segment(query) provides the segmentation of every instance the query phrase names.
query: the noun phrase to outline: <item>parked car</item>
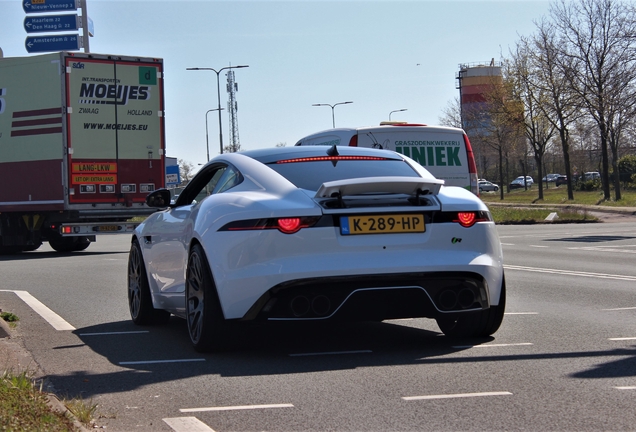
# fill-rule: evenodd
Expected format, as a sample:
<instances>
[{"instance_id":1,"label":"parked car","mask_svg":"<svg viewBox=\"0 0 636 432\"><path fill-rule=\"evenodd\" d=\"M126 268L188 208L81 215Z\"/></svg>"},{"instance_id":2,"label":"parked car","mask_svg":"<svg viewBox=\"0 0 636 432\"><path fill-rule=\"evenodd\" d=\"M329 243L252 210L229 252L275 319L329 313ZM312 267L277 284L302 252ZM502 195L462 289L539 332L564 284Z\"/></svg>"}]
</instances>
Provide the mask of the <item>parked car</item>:
<instances>
[{"instance_id":1,"label":"parked car","mask_svg":"<svg viewBox=\"0 0 636 432\"><path fill-rule=\"evenodd\" d=\"M555 184L556 186L565 185L567 184L567 176L563 175L561 175L556 179Z\"/></svg>"},{"instance_id":2,"label":"parked car","mask_svg":"<svg viewBox=\"0 0 636 432\"><path fill-rule=\"evenodd\" d=\"M489 191L497 191L499 190L499 186L489 181L485 180L480 180L478 183L479 190L480 192Z\"/></svg>"},{"instance_id":3,"label":"parked car","mask_svg":"<svg viewBox=\"0 0 636 432\"><path fill-rule=\"evenodd\" d=\"M184 319L193 347L199 351L215 350L240 337L233 330L248 322L326 322L336 320L376 320L423 317L435 319L442 332L451 337L489 336L498 330L505 311L505 287L502 250L489 209L476 195L460 187L447 187L415 161L398 153L361 147L297 146L264 149L216 155L195 176L170 206L170 191L161 188L147 195L147 205L159 209L138 226L132 237L128 263L128 301L132 321L138 325L167 322L171 314Z\"/></svg>"},{"instance_id":4,"label":"parked car","mask_svg":"<svg viewBox=\"0 0 636 432\"><path fill-rule=\"evenodd\" d=\"M594 180L599 180L600 182L601 177L599 172L585 172L581 178L581 180L585 181Z\"/></svg>"},{"instance_id":5,"label":"parked car","mask_svg":"<svg viewBox=\"0 0 636 432\"><path fill-rule=\"evenodd\" d=\"M561 174L549 174L542 178L543 182L555 182L556 180L560 175Z\"/></svg>"},{"instance_id":6,"label":"parked car","mask_svg":"<svg viewBox=\"0 0 636 432\"><path fill-rule=\"evenodd\" d=\"M527 186L528 188L531 187L534 182L533 178L530 176L526 176L524 182L524 176L520 176L513 180L510 184L510 189L523 188Z\"/></svg>"}]
</instances>

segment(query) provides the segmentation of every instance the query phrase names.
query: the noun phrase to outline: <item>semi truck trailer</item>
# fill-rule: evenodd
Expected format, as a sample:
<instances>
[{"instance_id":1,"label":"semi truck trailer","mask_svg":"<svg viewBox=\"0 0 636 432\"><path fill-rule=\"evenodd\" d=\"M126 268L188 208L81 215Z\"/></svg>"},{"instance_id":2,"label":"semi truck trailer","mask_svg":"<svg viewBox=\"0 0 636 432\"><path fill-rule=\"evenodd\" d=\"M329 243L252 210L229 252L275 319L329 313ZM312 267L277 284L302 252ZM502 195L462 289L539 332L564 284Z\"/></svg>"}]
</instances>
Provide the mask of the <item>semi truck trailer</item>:
<instances>
[{"instance_id":1,"label":"semi truck trailer","mask_svg":"<svg viewBox=\"0 0 636 432\"><path fill-rule=\"evenodd\" d=\"M85 250L99 235L130 234L143 218L154 211L145 204L145 196L153 190L165 187L165 142L163 72L163 59L85 53L59 52L25 57L0 58L0 253L16 253L36 250L46 241L57 252L71 252Z\"/></svg>"}]
</instances>

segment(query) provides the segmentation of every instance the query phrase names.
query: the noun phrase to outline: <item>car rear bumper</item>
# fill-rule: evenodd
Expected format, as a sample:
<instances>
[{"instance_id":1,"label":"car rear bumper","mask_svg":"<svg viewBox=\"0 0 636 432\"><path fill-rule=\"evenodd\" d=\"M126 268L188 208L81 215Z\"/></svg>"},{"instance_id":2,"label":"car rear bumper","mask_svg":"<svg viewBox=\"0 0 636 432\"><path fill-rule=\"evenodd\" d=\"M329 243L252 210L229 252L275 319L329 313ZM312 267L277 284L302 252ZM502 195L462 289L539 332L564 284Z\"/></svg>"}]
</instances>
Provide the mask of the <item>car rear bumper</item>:
<instances>
[{"instance_id":1,"label":"car rear bumper","mask_svg":"<svg viewBox=\"0 0 636 432\"><path fill-rule=\"evenodd\" d=\"M457 312L466 312L487 309L490 305L489 292L486 280L477 273L436 272L431 273L382 274L369 276L363 275L317 278L285 282L269 290L257 301L244 318L248 320L288 321L297 320L378 320L421 317L434 318Z\"/></svg>"}]
</instances>

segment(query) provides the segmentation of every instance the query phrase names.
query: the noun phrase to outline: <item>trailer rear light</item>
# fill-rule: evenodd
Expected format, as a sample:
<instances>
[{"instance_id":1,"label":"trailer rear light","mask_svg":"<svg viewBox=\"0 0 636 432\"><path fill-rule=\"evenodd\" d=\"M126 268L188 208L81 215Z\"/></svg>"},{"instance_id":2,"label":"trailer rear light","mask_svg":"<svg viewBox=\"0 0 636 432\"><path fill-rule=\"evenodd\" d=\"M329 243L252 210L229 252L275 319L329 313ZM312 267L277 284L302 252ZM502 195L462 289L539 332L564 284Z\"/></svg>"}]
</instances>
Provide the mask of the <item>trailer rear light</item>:
<instances>
[{"instance_id":1,"label":"trailer rear light","mask_svg":"<svg viewBox=\"0 0 636 432\"><path fill-rule=\"evenodd\" d=\"M115 185L113 184L102 184L104 185L100 185L100 193L115 193Z\"/></svg>"},{"instance_id":2,"label":"trailer rear light","mask_svg":"<svg viewBox=\"0 0 636 432\"><path fill-rule=\"evenodd\" d=\"M94 185L88 185L84 184L86 185L80 185L80 193L95 193L96 191L96 186Z\"/></svg>"},{"instance_id":3,"label":"trailer rear light","mask_svg":"<svg viewBox=\"0 0 636 432\"><path fill-rule=\"evenodd\" d=\"M220 231L241 231L260 230L277 229L281 232L287 234L292 234L297 232L304 228L308 228L314 226L320 219L320 217L315 217L310 217L273 218L263 219L258 219L239 221L230 223L221 228Z\"/></svg>"},{"instance_id":4,"label":"trailer rear light","mask_svg":"<svg viewBox=\"0 0 636 432\"><path fill-rule=\"evenodd\" d=\"M73 227L69 226L62 226L61 229L61 233L64 234L72 234L73 232Z\"/></svg>"},{"instance_id":5,"label":"trailer rear light","mask_svg":"<svg viewBox=\"0 0 636 432\"><path fill-rule=\"evenodd\" d=\"M121 184L121 192L124 193L135 193L136 191L136 184Z\"/></svg>"}]
</instances>

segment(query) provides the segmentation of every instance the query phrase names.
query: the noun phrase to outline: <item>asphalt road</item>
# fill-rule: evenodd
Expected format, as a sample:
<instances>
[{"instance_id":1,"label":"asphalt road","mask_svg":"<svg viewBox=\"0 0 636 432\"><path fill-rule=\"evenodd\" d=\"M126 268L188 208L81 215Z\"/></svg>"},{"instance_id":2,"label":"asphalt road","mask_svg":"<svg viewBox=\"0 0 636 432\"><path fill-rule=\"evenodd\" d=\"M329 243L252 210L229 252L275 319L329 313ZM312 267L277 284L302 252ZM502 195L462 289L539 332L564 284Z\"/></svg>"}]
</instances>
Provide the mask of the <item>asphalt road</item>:
<instances>
[{"instance_id":1,"label":"asphalt road","mask_svg":"<svg viewBox=\"0 0 636 432\"><path fill-rule=\"evenodd\" d=\"M98 405L96 424L111 431L302 431L545 430L636 430L636 270L636 221L623 223L517 226L499 226L506 267L508 305L502 328L491 339L451 340L441 335L434 321L421 319L320 328L254 328L245 334L230 353L204 355L195 352L190 346L184 322L174 317L166 327L136 327L130 322L126 302L126 272L128 237L102 237L85 252L62 256L45 247L19 257L0 257L0 307L21 317L17 334L54 390L62 396L79 396Z\"/></svg>"}]
</instances>

